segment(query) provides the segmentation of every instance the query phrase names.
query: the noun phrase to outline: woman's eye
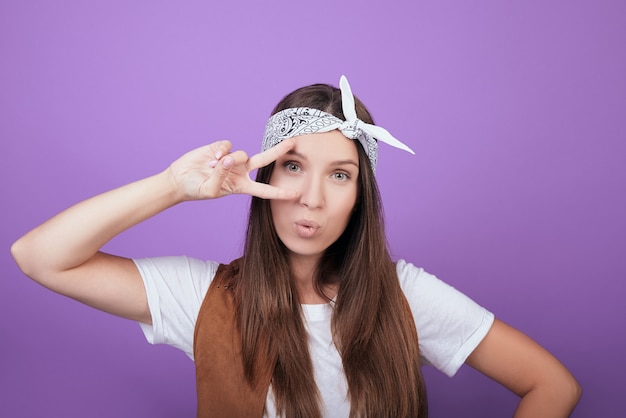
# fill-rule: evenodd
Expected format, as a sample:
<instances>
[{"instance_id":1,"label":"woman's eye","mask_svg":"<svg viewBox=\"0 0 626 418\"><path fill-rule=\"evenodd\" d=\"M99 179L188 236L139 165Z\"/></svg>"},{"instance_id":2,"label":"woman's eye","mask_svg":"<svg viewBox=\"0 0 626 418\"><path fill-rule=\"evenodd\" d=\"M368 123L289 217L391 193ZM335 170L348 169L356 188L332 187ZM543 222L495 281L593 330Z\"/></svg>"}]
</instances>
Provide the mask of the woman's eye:
<instances>
[{"instance_id":1,"label":"woman's eye","mask_svg":"<svg viewBox=\"0 0 626 418\"><path fill-rule=\"evenodd\" d=\"M294 172L298 172L300 168L299 167L296 163L290 162L286 162L284 165L287 170L287 171Z\"/></svg>"},{"instance_id":2,"label":"woman's eye","mask_svg":"<svg viewBox=\"0 0 626 418\"><path fill-rule=\"evenodd\" d=\"M338 172L333 174L334 179L341 181L347 181L349 178L349 176L345 173L342 172Z\"/></svg>"}]
</instances>

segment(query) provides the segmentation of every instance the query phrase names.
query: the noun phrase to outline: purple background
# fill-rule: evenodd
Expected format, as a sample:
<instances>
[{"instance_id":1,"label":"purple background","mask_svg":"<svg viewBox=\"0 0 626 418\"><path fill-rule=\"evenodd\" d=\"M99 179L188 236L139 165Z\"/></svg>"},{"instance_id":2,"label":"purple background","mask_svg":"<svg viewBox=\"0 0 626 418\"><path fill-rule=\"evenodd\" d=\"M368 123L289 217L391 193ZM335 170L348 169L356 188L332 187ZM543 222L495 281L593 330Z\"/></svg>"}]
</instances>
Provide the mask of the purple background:
<instances>
[{"instance_id":1,"label":"purple background","mask_svg":"<svg viewBox=\"0 0 626 418\"><path fill-rule=\"evenodd\" d=\"M2 192L0 239L0 417L190 417L195 415L194 367L184 354L170 347L147 345L137 324L96 311L48 291L23 276L10 257L9 246L19 235L75 202L161 170L186 150L226 137L251 154L258 150L265 121L275 102L294 88L315 82L335 83L346 73L356 94L369 106L377 121L418 152L416 156L381 146L378 180L384 196L389 240L394 256L405 258L440 276L543 344L562 360L580 381L585 393L573 417L615 417L623 407L626 342L625 278L626 264L626 7L623 1L486 1L318 2L8 1L0 2L0 184ZM180 205L119 236L105 250L130 257L184 254L228 262L240 253L248 198L237 196L216 201ZM466 366L452 380L427 367L426 374L433 417L510 417L517 398Z\"/></svg>"}]
</instances>

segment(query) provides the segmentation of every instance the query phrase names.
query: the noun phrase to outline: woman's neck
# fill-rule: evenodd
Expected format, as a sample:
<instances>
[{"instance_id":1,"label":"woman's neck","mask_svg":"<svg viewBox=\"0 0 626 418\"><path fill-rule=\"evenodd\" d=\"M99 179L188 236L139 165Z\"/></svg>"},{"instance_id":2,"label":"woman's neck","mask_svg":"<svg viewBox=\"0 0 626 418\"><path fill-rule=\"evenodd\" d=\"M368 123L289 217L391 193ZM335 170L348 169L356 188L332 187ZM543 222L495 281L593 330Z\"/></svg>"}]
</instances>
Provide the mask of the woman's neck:
<instances>
[{"instance_id":1,"label":"woman's neck","mask_svg":"<svg viewBox=\"0 0 626 418\"><path fill-rule=\"evenodd\" d=\"M290 262L291 275L295 285L300 303L305 304L319 304L328 303L327 299L318 294L315 287L315 274L319 261L319 257L306 257L295 255L291 255ZM336 286L330 285L323 288L329 297L334 297L336 293Z\"/></svg>"}]
</instances>

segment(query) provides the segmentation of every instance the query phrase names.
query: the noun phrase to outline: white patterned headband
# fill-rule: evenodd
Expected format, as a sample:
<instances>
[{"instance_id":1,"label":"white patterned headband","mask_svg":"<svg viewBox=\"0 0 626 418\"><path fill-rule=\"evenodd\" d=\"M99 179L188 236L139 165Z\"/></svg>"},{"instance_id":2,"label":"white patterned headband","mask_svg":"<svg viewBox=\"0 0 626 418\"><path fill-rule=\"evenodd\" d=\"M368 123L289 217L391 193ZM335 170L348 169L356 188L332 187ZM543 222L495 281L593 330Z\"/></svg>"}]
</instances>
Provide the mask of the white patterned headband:
<instances>
[{"instance_id":1,"label":"white patterned headband","mask_svg":"<svg viewBox=\"0 0 626 418\"><path fill-rule=\"evenodd\" d=\"M354 97L346 77L342 75L340 81L340 86L342 98L342 109L346 119L345 121L321 110L306 107L290 108L278 112L270 117L266 126L262 147L263 152L288 138L301 135L327 132L337 129L347 138L359 141L366 152L375 173L378 154L378 145L376 139L387 144L414 154L410 148L392 136L388 131L381 127L366 123L357 118Z\"/></svg>"}]
</instances>

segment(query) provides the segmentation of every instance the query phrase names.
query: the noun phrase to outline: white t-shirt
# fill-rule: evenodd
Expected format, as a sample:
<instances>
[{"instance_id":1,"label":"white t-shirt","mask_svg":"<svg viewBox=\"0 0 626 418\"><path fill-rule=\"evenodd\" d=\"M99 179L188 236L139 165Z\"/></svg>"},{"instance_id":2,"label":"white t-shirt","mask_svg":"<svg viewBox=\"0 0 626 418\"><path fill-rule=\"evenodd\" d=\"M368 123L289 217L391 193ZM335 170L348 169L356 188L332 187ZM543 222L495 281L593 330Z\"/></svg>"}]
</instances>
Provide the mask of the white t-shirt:
<instances>
[{"instance_id":1,"label":"white t-shirt","mask_svg":"<svg viewBox=\"0 0 626 418\"><path fill-rule=\"evenodd\" d=\"M400 284L411 308L416 326L422 362L433 366L449 376L453 376L488 332L494 320L494 315L460 292L423 270L400 259L396 264ZM181 256L140 259L134 260L144 281L153 324L140 324L147 340L153 344L166 344L179 348L193 359L193 339L196 321L203 299L219 266L218 262L200 260ZM329 304L302 305L316 382L323 402L323 416L348 417L350 407L347 397L347 387L340 356L333 343L330 328L332 308ZM266 408L270 417L275 416L274 399L270 388L267 399Z\"/></svg>"}]
</instances>

